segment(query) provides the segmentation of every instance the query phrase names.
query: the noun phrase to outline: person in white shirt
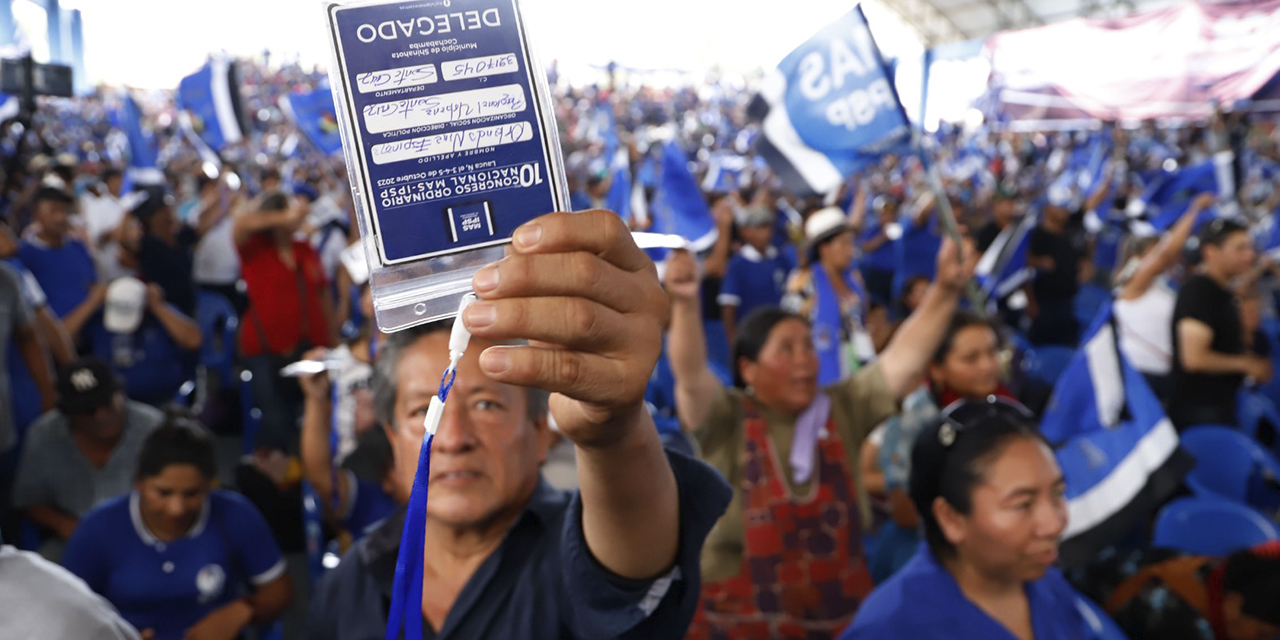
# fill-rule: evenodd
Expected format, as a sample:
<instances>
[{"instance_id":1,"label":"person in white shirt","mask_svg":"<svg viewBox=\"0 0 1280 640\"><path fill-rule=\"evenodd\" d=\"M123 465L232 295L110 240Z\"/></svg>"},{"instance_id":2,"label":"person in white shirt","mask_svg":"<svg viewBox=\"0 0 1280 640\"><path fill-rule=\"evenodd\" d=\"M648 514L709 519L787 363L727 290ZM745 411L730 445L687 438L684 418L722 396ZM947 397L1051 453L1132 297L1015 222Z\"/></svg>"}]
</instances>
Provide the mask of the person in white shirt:
<instances>
[{"instance_id":1,"label":"person in white shirt","mask_svg":"<svg viewBox=\"0 0 1280 640\"><path fill-rule=\"evenodd\" d=\"M139 640L136 631L124 621L107 601L91 591L83 581L68 571L34 553L21 551L11 546L0 546L0 610L3 614L5 638L73 638L89 640Z\"/></svg>"},{"instance_id":2,"label":"person in white shirt","mask_svg":"<svg viewBox=\"0 0 1280 640\"><path fill-rule=\"evenodd\" d=\"M1201 194L1195 198L1188 210L1163 237L1133 238L1128 241L1121 268L1116 277L1116 294L1113 309L1119 332L1119 347L1131 365L1141 373L1159 398L1166 399L1169 387L1168 377L1171 371L1173 350L1172 322L1177 295L1165 275L1180 259L1181 252L1193 230L1200 213L1214 204L1215 198L1212 194Z\"/></svg>"}]
</instances>

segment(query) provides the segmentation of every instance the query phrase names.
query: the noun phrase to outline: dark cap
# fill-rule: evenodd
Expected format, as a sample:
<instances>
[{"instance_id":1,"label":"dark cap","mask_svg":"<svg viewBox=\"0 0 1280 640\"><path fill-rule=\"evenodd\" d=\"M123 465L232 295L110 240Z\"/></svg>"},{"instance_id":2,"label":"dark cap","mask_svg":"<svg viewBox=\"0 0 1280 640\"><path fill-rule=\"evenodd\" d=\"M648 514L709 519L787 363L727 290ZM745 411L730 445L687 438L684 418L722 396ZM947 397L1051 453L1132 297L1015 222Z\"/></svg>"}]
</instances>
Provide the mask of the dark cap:
<instances>
[{"instance_id":1,"label":"dark cap","mask_svg":"<svg viewBox=\"0 0 1280 640\"><path fill-rule=\"evenodd\" d=\"M65 415L81 415L91 413L110 402L115 394L123 390L123 385L120 379L107 363L95 357L86 357L74 361L60 371L58 382L58 407Z\"/></svg>"}]
</instances>

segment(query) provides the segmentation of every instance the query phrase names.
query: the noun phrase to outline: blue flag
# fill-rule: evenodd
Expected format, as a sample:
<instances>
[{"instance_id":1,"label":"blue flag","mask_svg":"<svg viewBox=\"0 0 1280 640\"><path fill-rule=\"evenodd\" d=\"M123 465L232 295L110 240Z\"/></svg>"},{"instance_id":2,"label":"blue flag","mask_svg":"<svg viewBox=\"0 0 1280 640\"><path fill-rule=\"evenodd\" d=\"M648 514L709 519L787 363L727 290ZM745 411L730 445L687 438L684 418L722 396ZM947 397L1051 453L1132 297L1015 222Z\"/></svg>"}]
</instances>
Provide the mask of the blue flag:
<instances>
[{"instance_id":1,"label":"blue flag","mask_svg":"<svg viewBox=\"0 0 1280 640\"><path fill-rule=\"evenodd\" d=\"M749 162L746 157L730 152L718 151L712 153L709 158L707 171L702 184L702 191L707 192L729 192L739 190L743 185L743 177L749 166Z\"/></svg>"},{"instance_id":2,"label":"blue flag","mask_svg":"<svg viewBox=\"0 0 1280 640\"><path fill-rule=\"evenodd\" d=\"M127 176L132 183L140 185L162 184L165 178L158 167L158 144L151 132L144 129L142 113L131 94L126 92L119 112L114 119L125 134L128 145L129 158Z\"/></svg>"},{"instance_id":3,"label":"blue flag","mask_svg":"<svg viewBox=\"0 0 1280 640\"><path fill-rule=\"evenodd\" d=\"M990 304L1008 297L1034 276L1034 270L1029 267L1027 262L1031 233L1037 223L1037 217L1029 213L1019 221L1010 225L1003 229L980 259L975 270L975 275L985 298Z\"/></svg>"},{"instance_id":4,"label":"blue flag","mask_svg":"<svg viewBox=\"0 0 1280 640\"><path fill-rule=\"evenodd\" d=\"M342 152L342 144L332 95L328 82L321 82L314 90L298 92L280 98L281 109L313 146L325 155L336 155Z\"/></svg>"},{"instance_id":5,"label":"blue flag","mask_svg":"<svg viewBox=\"0 0 1280 640\"><path fill-rule=\"evenodd\" d=\"M625 149L618 149L613 156L610 171L611 180L610 187L605 199L605 207L616 213L625 221L630 222L632 215L632 182L630 168L629 150Z\"/></svg>"},{"instance_id":6,"label":"blue flag","mask_svg":"<svg viewBox=\"0 0 1280 640\"><path fill-rule=\"evenodd\" d=\"M1206 162L1170 172L1164 172L1154 177L1140 199L1145 203L1147 216L1152 226L1160 232L1172 227L1188 209L1192 200L1200 193L1220 193L1216 167L1212 161ZM1217 215L1211 210L1206 210L1200 214L1197 226Z\"/></svg>"},{"instance_id":7,"label":"blue flag","mask_svg":"<svg viewBox=\"0 0 1280 640\"><path fill-rule=\"evenodd\" d=\"M1055 453L1065 477L1069 517L1061 549L1062 564L1068 567L1090 561L1101 550L1150 520L1159 506L1176 491L1192 463L1179 446L1179 436L1142 376L1125 359L1118 347L1117 330L1109 303L1103 307L1077 353L1059 380L1041 423L1041 432L1055 447Z\"/></svg>"},{"instance_id":8,"label":"blue flag","mask_svg":"<svg viewBox=\"0 0 1280 640\"><path fill-rule=\"evenodd\" d=\"M220 152L228 145L241 141L248 129L239 90L238 76L235 63L224 59L213 58L192 75L186 77L181 81L177 95L177 105L188 112L192 130L209 148Z\"/></svg>"},{"instance_id":9,"label":"blue flag","mask_svg":"<svg viewBox=\"0 0 1280 640\"><path fill-rule=\"evenodd\" d=\"M717 230L708 205L695 178L688 168L689 161L684 149L674 141L664 143L661 164L661 173L651 212L654 222L652 231L682 236L691 242L694 251L703 251L715 243Z\"/></svg>"},{"instance_id":10,"label":"blue flag","mask_svg":"<svg viewBox=\"0 0 1280 640\"><path fill-rule=\"evenodd\" d=\"M892 79L873 38L861 8L856 7L789 54L771 74L749 108L750 116L761 121L764 135L757 148L787 187L797 193L828 193L838 188L845 178L886 153L904 148L910 140L910 124L899 100Z\"/></svg>"}]
</instances>

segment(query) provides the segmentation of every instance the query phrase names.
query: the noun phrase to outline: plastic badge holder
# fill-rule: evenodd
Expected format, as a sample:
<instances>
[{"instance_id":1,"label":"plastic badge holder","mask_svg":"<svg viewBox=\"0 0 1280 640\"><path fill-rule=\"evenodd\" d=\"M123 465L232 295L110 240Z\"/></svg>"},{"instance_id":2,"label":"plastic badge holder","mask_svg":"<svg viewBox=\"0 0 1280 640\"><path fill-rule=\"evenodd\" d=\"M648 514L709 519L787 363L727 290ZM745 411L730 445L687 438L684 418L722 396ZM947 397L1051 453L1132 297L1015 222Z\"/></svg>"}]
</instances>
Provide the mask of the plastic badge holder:
<instances>
[{"instance_id":1,"label":"plastic badge holder","mask_svg":"<svg viewBox=\"0 0 1280 640\"><path fill-rule=\"evenodd\" d=\"M544 213L568 210L568 190L548 82L528 40L517 0L377 0L324 3L333 52L331 85L369 273L377 324L384 331L395 331L455 314L476 270L504 256L504 246L518 226Z\"/></svg>"}]
</instances>

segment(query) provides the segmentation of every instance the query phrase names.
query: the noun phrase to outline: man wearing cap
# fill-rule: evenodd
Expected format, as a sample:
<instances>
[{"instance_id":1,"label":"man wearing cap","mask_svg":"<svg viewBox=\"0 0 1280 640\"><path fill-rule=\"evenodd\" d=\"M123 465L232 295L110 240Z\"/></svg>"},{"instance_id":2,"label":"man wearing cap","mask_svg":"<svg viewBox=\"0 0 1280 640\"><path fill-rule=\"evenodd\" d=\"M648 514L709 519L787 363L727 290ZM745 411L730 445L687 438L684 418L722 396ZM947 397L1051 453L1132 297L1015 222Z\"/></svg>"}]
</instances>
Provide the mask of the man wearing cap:
<instances>
[{"instance_id":1,"label":"man wearing cap","mask_svg":"<svg viewBox=\"0 0 1280 640\"><path fill-rule=\"evenodd\" d=\"M41 550L56 556L84 514L101 502L129 492L142 442L163 420L163 414L156 409L126 399L121 381L106 363L96 358L83 358L72 363L61 372L58 382L58 408L45 414L30 427L15 482L13 505L34 522L55 536L55 543Z\"/></svg>"},{"instance_id":2,"label":"man wearing cap","mask_svg":"<svg viewBox=\"0 0 1280 640\"><path fill-rule=\"evenodd\" d=\"M790 279L783 307L807 318L811 324L814 347L820 362L818 380L821 385L830 385L848 377L860 363L868 362L875 357L874 347L864 324L869 309L866 288L861 279L851 268L855 253L854 237L845 213L835 206L815 211L805 222L806 251L809 255L809 266L796 271Z\"/></svg>"},{"instance_id":3,"label":"man wearing cap","mask_svg":"<svg viewBox=\"0 0 1280 640\"><path fill-rule=\"evenodd\" d=\"M166 301L164 291L156 284L145 284L136 278L125 276L115 280L107 287L101 308L79 333L83 343L97 357L110 364L114 371L123 378L127 397L156 407L172 401L177 391L194 370L196 353L202 342L201 330L194 320ZM68 330L79 329L68 323Z\"/></svg>"},{"instance_id":4,"label":"man wearing cap","mask_svg":"<svg viewBox=\"0 0 1280 640\"><path fill-rule=\"evenodd\" d=\"M738 252L731 257L716 300L721 306L722 318L729 345L735 341L737 323L754 309L766 306L778 306L784 294L787 276L795 266L772 242L776 212L758 204L736 210L735 217L739 234L744 242Z\"/></svg>"}]
</instances>

